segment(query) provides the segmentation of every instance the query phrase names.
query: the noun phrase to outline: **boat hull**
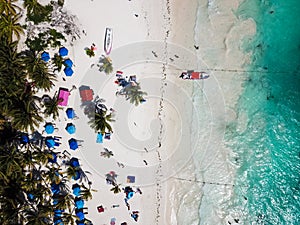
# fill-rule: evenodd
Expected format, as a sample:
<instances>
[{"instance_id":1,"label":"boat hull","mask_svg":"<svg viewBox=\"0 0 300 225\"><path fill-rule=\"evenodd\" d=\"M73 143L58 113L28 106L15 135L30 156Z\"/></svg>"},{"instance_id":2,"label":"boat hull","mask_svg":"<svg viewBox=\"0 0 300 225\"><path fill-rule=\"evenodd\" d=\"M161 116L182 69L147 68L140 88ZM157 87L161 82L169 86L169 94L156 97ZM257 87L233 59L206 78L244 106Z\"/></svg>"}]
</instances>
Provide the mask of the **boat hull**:
<instances>
[{"instance_id":1,"label":"boat hull","mask_svg":"<svg viewBox=\"0 0 300 225\"><path fill-rule=\"evenodd\" d=\"M113 28L106 28L105 34L104 45L104 50L107 56L108 55L109 55L112 49L113 34L112 29Z\"/></svg>"}]
</instances>

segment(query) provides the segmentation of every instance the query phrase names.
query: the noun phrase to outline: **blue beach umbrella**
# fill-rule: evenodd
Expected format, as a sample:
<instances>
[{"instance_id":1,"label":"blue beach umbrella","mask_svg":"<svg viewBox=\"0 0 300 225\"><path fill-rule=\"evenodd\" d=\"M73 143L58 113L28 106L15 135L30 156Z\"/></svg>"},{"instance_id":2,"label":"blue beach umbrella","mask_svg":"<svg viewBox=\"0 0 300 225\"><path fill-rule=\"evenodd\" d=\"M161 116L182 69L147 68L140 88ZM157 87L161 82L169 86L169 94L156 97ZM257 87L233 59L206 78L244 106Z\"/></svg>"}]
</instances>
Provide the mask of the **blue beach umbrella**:
<instances>
[{"instance_id":1,"label":"blue beach umbrella","mask_svg":"<svg viewBox=\"0 0 300 225\"><path fill-rule=\"evenodd\" d=\"M51 148L55 146L55 139L54 141L53 137L46 137L45 142L46 146L49 148Z\"/></svg>"},{"instance_id":2,"label":"blue beach umbrella","mask_svg":"<svg viewBox=\"0 0 300 225\"><path fill-rule=\"evenodd\" d=\"M45 126L45 132L48 134L52 134L53 133L55 129L52 123L46 123Z\"/></svg>"},{"instance_id":3,"label":"blue beach umbrella","mask_svg":"<svg viewBox=\"0 0 300 225\"><path fill-rule=\"evenodd\" d=\"M65 75L68 76L72 76L74 72L71 67L66 67L64 70Z\"/></svg>"},{"instance_id":4,"label":"blue beach umbrella","mask_svg":"<svg viewBox=\"0 0 300 225\"><path fill-rule=\"evenodd\" d=\"M35 196L33 194L29 193L27 195L28 200L30 201L34 200Z\"/></svg>"},{"instance_id":5,"label":"blue beach umbrella","mask_svg":"<svg viewBox=\"0 0 300 225\"><path fill-rule=\"evenodd\" d=\"M73 61L71 59L67 59L64 61L64 65L67 67L72 67L73 65Z\"/></svg>"},{"instance_id":6,"label":"blue beach umbrella","mask_svg":"<svg viewBox=\"0 0 300 225\"><path fill-rule=\"evenodd\" d=\"M127 199L131 199L133 197L134 193L135 192L129 192L127 196Z\"/></svg>"},{"instance_id":7,"label":"blue beach umbrella","mask_svg":"<svg viewBox=\"0 0 300 225\"><path fill-rule=\"evenodd\" d=\"M54 211L54 217L61 217L64 210L56 209Z\"/></svg>"},{"instance_id":8,"label":"blue beach umbrella","mask_svg":"<svg viewBox=\"0 0 300 225\"><path fill-rule=\"evenodd\" d=\"M68 123L65 129L66 129L66 131L70 134L74 134L76 132L76 128L74 124L70 123Z\"/></svg>"},{"instance_id":9,"label":"blue beach umbrella","mask_svg":"<svg viewBox=\"0 0 300 225\"><path fill-rule=\"evenodd\" d=\"M68 55L68 49L64 47L61 47L59 50L60 57L61 55L62 57Z\"/></svg>"},{"instance_id":10,"label":"blue beach umbrella","mask_svg":"<svg viewBox=\"0 0 300 225\"><path fill-rule=\"evenodd\" d=\"M46 62L48 62L50 60L50 56L49 53L44 51L41 55L41 59Z\"/></svg>"},{"instance_id":11,"label":"blue beach umbrella","mask_svg":"<svg viewBox=\"0 0 300 225\"><path fill-rule=\"evenodd\" d=\"M49 159L48 157L48 162L52 163L56 163L57 161L57 153L52 152L54 153L50 154L52 155Z\"/></svg>"},{"instance_id":12,"label":"blue beach umbrella","mask_svg":"<svg viewBox=\"0 0 300 225\"><path fill-rule=\"evenodd\" d=\"M66 111L67 116L69 119L73 119L75 117L75 113L74 109L70 108L69 107Z\"/></svg>"},{"instance_id":13,"label":"blue beach umbrella","mask_svg":"<svg viewBox=\"0 0 300 225\"><path fill-rule=\"evenodd\" d=\"M58 194L60 192L60 188L58 184L53 183L51 186L51 190L53 194Z\"/></svg>"},{"instance_id":14,"label":"blue beach umbrella","mask_svg":"<svg viewBox=\"0 0 300 225\"><path fill-rule=\"evenodd\" d=\"M78 184L74 184L72 187L74 196L79 197L80 195L81 188L80 187Z\"/></svg>"},{"instance_id":15,"label":"blue beach umbrella","mask_svg":"<svg viewBox=\"0 0 300 225\"><path fill-rule=\"evenodd\" d=\"M79 162L77 158L72 157L70 160L70 165L73 167L79 167L80 166Z\"/></svg>"},{"instance_id":16,"label":"blue beach umbrella","mask_svg":"<svg viewBox=\"0 0 300 225\"><path fill-rule=\"evenodd\" d=\"M69 139L68 143L69 141L69 145L70 149L75 150L79 147L78 146L77 140L74 139L74 138L70 138L72 139Z\"/></svg>"},{"instance_id":17,"label":"blue beach umbrella","mask_svg":"<svg viewBox=\"0 0 300 225\"><path fill-rule=\"evenodd\" d=\"M82 209L84 206L84 201L80 198L76 197L75 200L75 207L78 209Z\"/></svg>"},{"instance_id":18,"label":"blue beach umbrella","mask_svg":"<svg viewBox=\"0 0 300 225\"><path fill-rule=\"evenodd\" d=\"M21 137L21 141L20 139L21 144L25 144L29 143L29 138L27 134L22 134Z\"/></svg>"},{"instance_id":19,"label":"blue beach umbrella","mask_svg":"<svg viewBox=\"0 0 300 225\"><path fill-rule=\"evenodd\" d=\"M80 221L86 218L85 217L85 216L83 212L81 211L75 213L77 217L78 217Z\"/></svg>"},{"instance_id":20,"label":"blue beach umbrella","mask_svg":"<svg viewBox=\"0 0 300 225\"><path fill-rule=\"evenodd\" d=\"M64 224L62 220L59 218L54 220L54 225L63 225Z\"/></svg>"},{"instance_id":21,"label":"blue beach umbrella","mask_svg":"<svg viewBox=\"0 0 300 225\"><path fill-rule=\"evenodd\" d=\"M75 175L71 177L75 180L79 180L81 176L81 174L77 169L75 172Z\"/></svg>"}]
</instances>

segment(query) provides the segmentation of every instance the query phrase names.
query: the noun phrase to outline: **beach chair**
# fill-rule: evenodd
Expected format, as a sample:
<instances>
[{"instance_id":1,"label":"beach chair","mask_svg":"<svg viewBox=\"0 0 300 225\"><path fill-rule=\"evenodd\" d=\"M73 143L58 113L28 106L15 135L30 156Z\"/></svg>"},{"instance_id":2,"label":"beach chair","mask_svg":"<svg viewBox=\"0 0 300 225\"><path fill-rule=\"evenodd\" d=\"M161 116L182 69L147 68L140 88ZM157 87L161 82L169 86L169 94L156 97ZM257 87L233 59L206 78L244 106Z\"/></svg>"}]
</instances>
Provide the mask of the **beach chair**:
<instances>
[{"instance_id":1,"label":"beach chair","mask_svg":"<svg viewBox=\"0 0 300 225\"><path fill-rule=\"evenodd\" d=\"M135 176L127 176L127 183L135 183Z\"/></svg>"},{"instance_id":2,"label":"beach chair","mask_svg":"<svg viewBox=\"0 0 300 225\"><path fill-rule=\"evenodd\" d=\"M103 135L100 133L98 133L97 136L96 143L103 143Z\"/></svg>"}]
</instances>

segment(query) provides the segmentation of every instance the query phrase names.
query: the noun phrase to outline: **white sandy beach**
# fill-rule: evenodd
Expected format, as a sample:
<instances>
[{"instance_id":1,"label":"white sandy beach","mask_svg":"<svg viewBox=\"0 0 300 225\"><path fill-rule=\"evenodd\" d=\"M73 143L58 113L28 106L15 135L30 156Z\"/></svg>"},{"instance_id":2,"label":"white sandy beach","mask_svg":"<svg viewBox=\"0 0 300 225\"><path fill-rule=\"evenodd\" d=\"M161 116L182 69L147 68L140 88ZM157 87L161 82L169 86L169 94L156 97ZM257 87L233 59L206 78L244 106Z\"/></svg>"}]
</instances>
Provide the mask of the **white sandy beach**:
<instances>
[{"instance_id":1,"label":"white sandy beach","mask_svg":"<svg viewBox=\"0 0 300 225\"><path fill-rule=\"evenodd\" d=\"M62 148L68 148L67 141L72 136L79 140L83 140L83 146L71 154L79 158L83 169L91 172L90 177L97 192L93 192L93 199L87 202L88 217L96 225L110 224L110 218L116 218L116 225L126 221L127 224L162 225L226 224L229 219L239 215L229 215L226 206L232 195L231 185L220 185L202 184L204 182L232 184L234 176L234 168L230 162L231 155L230 150L224 147L223 137L226 124L235 118L234 106L242 89L243 77L239 73L210 72L210 78L204 81L186 81L178 78L182 71L189 69L200 70L215 68L240 69L248 59L242 54L241 43L243 37L255 34L255 28L252 21L239 22L232 13L238 6L238 1L222 2L210 2L211 6L207 6L207 1L153 0L148 1L126 0L105 1L101 0L65 0L65 6L68 11L78 17L78 27L87 34L81 33L81 39L74 41L73 45L64 46L70 50L69 56L75 64L74 75L63 80L64 74L59 75L56 88L86 85L93 89L95 94L106 100L107 107L116 110L116 122L112 124L114 132L110 140L104 140L103 144L96 143L96 133L87 125L88 121L80 106L81 102L78 90L73 90L70 97L68 107L73 107L79 119L73 121L77 128L76 135L69 135L64 131L67 121L63 111L56 125L59 129L56 134L62 135L64 140ZM114 82L116 70L122 70L127 76L136 74L143 90L147 92L146 102L136 107L115 94L118 87ZM125 193L113 194L110 190L111 186L106 184L105 174L113 170L119 175L117 180L123 188L127 185L126 180L127 175L134 175L137 181L130 186L141 188L143 194L136 194L129 202L132 209L128 211L124 202ZM107 27L113 28L113 49L110 55L115 71L110 75L106 75L91 67L103 53L104 32ZM93 42L97 46L96 56L89 59L83 48L90 47ZM109 159L99 156L104 146L113 152L114 156ZM139 219L136 223L129 215L134 210L139 210ZM98 213L96 207L101 204L107 209L102 213ZM117 162L123 163L125 168L118 167ZM120 207L110 208L117 203ZM194 49L194 45L199 46L199 50ZM147 160L147 166L142 160Z\"/></svg>"}]
</instances>

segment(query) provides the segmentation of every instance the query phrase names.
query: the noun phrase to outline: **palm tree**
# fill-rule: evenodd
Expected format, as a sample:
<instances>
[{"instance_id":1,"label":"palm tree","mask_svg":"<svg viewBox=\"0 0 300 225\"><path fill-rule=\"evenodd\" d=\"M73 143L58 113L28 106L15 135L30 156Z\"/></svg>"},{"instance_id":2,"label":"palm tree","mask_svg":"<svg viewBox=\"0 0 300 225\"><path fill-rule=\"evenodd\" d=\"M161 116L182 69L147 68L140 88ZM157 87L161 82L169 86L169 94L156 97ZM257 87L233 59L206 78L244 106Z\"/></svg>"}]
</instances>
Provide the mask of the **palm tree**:
<instances>
[{"instance_id":1,"label":"palm tree","mask_svg":"<svg viewBox=\"0 0 300 225\"><path fill-rule=\"evenodd\" d=\"M109 158L114 155L112 151L111 151L106 148L104 148L104 151L100 153L101 156Z\"/></svg>"},{"instance_id":2,"label":"palm tree","mask_svg":"<svg viewBox=\"0 0 300 225\"><path fill-rule=\"evenodd\" d=\"M57 204L55 204L55 208L58 209L64 210L69 209L67 210L72 211L72 207L74 206L72 202L74 201L74 198L72 194L68 192L61 192L57 194L55 194L53 195L53 199L57 201Z\"/></svg>"},{"instance_id":3,"label":"palm tree","mask_svg":"<svg viewBox=\"0 0 300 225\"><path fill-rule=\"evenodd\" d=\"M62 220L64 224L75 225L75 222L74 222L77 218L78 217L69 212L63 212L62 216Z\"/></svg>"},{"instance_id":4,"label":"palm tree","mask_svg":"<svg viewBox=\"0 0 300 225\"><path fill-rule=\"evenodd\" d=\"M81 188L80 195L82 199L88 201L90 199L92 199L92 195L91 191L96 191L96 190L89 188L85 187L82 183Z\"/></svg>"},{"instance_id":5,"label":"palm tree","mask_svg":"<svg viewBox=\"0 0 300 225\"><path fill-rule=\"evenodd\" d=\"M32 50L28 50L23 52L23 59L28 77L31 79L34 84L36 88L45 90L46 91L50 91L50 89L54 86L53 81L55 81L55 75L49 72L49 68L48 68L46 63L33 51Z\"/></svg>"},{"instance_id":6,"label":"palm tree","mask_svg":"<svg viewBox=\"0 0 300 225\"><path fill-rule=\"evenodd\" d=\"M111 191L115 194L117 194L121 192L120 184L116 184L113 186L114 187L109 190Z\"/></svg>"},{"instance_id":7,"label":"palm tree","mask_svg":"<svg viewBox=\"0 0 300 225\"><path fill-rule=\"evenodd\" d=\"M46 207L41 204L38 204L36 208L32 206L30 209L27 209L25 210L26 222L27 225L47 225L51 223L51 214L53 214L52 209L48 207Z\"/></svg>"},{"instance_id":8,"label":"palm tree","mask_svg":"<svg viewBox=\"0 0 300 225\"><path fill-rule=\"evenodd\" d=\"M40 22L49 20L50 13L52 12L53 8L51 5L46 5L44 6L40 4L38 0L24 0L23 6L27 9L27 19L28 19L36 24L40 23Z\"/></svg>"},{"instance_id":9,"label":"palm tree","mask_svg":"<svg viewBox=\"0 0 300 225\"><path fill-rule=\"evenodd\" d=\"M144 99L143 95L147 95L147 93L142 91L139 83L135 83L134 86L132 83L124 87L124 89L126 100L127 100L131 101L129 102L136 105L134 106L138 106Z\"/></svg>"},{"instance_id":10,"label":"palm tree","mask_svg":"<svg viewBox=\"0 0 300 225\"><path fill-rule=\"evenodd\" d=\"M52 62L54 66L54 71L56 71L60 72L62 68L64 60L63 59L61 55L60 57L60 55L56 53L52 59Z\"/></svg>"},{"instance_id":11,"label":"palm tree","mask_svg":"<svg viewBox=\"0 0 300 225\"><path fill-rule=\"evenodd\" d=\"M23 100L24 101L19 101L17 106L11 110L11 112L7 115L11 117L11 120L12 126L19 130L26 131L29 129L33 132L39 125L43 120L42 116L39 114L38 109L35 104L35 103L30 100L29 101Z\"/></svg>"},{"instance_id":12,"label":"palm tree","mask_svg":"<svg viewBox=\"0 0 300 225\"><path fill-rule=\"evenodd\" d=\"M13 14L11 15L16 15L18 13L17 10L20 11L21 11L21 8L15 4L13 4L19 0L0 0L0 14L1 16L4 12L5 15Z\"/></svg>"},{"instance_id":13,"label":"palm tree","mask_svg":"<svg viewBox=\"0 0 300 225\"><path fill-rule=\"evenodd\" d=\"M112 128L109 122L114 122L113 115L112 113L107 114L107 111L99 111L94 114L94 118L92 118L89 122L90 126L96 131L94 132L100 132L103 134L108 131L108 132L112 132Z\"/></svg>"},{"instance_id":14,"label":"palm tree","mask_svg":"<svg viewBox=\"0 0 300 225\"><path fill-rule=\"evenodd\" d=\"M108 57L104 57L106 56L102 55L99 60L99 63L96 65L99 67L99 71L101 72L103 71L107 74L108 74L112 73L113 69L112 62L110 58Z\"/></svg>"},{"instance_id":15,"label":"palm tree","mask_svg":"<svg viewBox=\"0 0 300 225\"><path fill-rule=\"evenodd\" d=\"M13 38L14 37L15 37L19 40L21 36L21 34L25 34L24 33L23 27L17 22L20 20L21 16L20 14L14 15L8 15L2 14L0 22L0 36L2 36L6 37L9 42L12 42Z\"/></svg>"},{"instance_id":16,"label":"palm tree","mask_svg":"<svg viewBox=\"0 0 300 225\"><path fill-rule=\"evenodd\" d=\"M42 101L42 106L45 108L43 113L47 116L52 116L54 120L55 119L59 116L59 110L62 108L58 105L62 100L58 98L57 92L56 91L52 98L51 97L47 95L43 96Z\"/></svg>"}]
</instances>

